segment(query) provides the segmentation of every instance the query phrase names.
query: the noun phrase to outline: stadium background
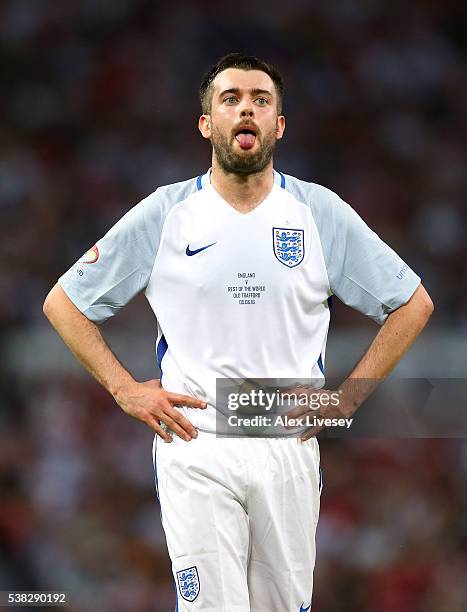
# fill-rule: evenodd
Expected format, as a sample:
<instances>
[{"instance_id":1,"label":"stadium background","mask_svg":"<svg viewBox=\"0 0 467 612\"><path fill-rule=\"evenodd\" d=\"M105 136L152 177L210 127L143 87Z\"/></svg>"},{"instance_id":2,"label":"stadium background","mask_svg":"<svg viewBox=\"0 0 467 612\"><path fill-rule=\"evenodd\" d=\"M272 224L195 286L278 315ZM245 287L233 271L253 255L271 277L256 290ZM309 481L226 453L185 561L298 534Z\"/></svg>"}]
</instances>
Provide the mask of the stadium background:
<instances>
[{"instance_id":1,"label":"stadium background","mask_svg":"<svg viewBox=\"0 0 467 612\"><path fill-rule=\"evenodd\" d=\"M467 296L466 196L467 168L467 4L453 1L322 1L255 2L253 6L204 0L158 4L143 0L13 1L0 4L0 207L1 369L0 458L0 589L66 590L75 598L70 610L165 612L174 606L172 579L152 483L151 431L124 415L68 355L42 315L42 301L57 277L133 204L160 185L197 175L209 166L209 149L197 133L197 87L204 69L226 51L243 50L266 58L280 66L286 81L287 136L278 149L276 168L331 187L353 206L421 275L437 306L429 328L397 371L403 376L465 377L466 360ZM467 603L467 446L464 440L394 440L388 439L322 442L325 485L319 530L314 609L324 612L461 612ZM152 317L140 297L103 329L112 346L137 376L155 376ZM346 373L378 328L361 316L336 303L333 317L327 365L333 375Z\"/></svg>"}]
</instances>

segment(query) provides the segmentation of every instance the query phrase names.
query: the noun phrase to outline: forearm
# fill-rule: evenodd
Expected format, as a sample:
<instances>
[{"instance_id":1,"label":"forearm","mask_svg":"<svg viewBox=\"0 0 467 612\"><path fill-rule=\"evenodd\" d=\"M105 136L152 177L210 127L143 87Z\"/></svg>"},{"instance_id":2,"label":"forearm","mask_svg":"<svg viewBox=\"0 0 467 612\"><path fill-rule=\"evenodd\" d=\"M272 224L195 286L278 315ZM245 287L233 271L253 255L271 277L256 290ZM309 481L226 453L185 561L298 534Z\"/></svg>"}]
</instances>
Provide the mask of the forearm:
<instances>
[{"instance_id":1,"label":"forearm","mask_svg":"<svg viewBox=\"0 0 467 612\"><path fill-rule=\"evenodd\" d=\"M408 302L389 315L386 321L374 339L369 348L340 388L343 393L343 397L350 398L349 412L352 412L361 405L379 383L387 377L409 349L425 326L433 311L433 303L421 284Z\"/></svg>"},{"instance_id":2,"label":"forearm","mask_svg":"<svg viewBox=\"0 0 467 612\"><path fill-rule=\"evenodd\" d=\"M44 313L71 351L90 373L115 397L122 388L134 382L133 378L117 359L103 338L97 326L78 310L60 286L56 284L51 290L44 303Z\"/></svg>"}]
</instances>

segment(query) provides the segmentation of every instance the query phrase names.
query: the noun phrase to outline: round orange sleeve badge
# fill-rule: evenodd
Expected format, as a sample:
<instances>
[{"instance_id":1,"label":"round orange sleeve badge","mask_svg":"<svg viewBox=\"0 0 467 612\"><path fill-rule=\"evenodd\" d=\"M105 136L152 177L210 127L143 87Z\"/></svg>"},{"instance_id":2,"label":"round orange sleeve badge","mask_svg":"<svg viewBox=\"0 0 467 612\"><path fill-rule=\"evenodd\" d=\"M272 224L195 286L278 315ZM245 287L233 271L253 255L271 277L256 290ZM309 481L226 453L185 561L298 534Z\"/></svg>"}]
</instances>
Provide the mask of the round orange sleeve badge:
<instances>
[{"instance_id":1,"label":"round orange sleeve badge","mask_svg":"<svg viewBox=\"0 0 467 612\"><path fill-rule=\"evenodd\" d=\"M99 258L99 251L97 245L95 245L85 253L79 261L79 263L92 264L97 262Z\"/></svg>"}]
</instances>

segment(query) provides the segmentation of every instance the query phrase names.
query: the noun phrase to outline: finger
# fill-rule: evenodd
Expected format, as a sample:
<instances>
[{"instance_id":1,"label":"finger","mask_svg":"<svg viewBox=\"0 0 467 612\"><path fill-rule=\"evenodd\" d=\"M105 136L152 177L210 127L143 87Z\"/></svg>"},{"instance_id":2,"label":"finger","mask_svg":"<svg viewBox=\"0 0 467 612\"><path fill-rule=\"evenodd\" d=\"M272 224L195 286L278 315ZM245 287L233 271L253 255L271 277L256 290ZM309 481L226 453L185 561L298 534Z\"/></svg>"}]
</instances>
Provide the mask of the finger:
<instances>
[{"instance_id":1,"label":"finger","mask_svg":"<svg viewBox=\"0 0 467 612\"><path fill-rule=\"evenodd\" d=\"M306 441L310 439L315 436L321 431L322 427L318 426L320 427L313 427L308 430L303 434L302 434L300 438L302 442Z\"/></svg>"},{"instance_id":2,"label":"finger","mask_svg":"<svg viewBox=\"0 0 467 612\"><path fill-rule=\"evenodd\" d=\"M203 409L207 407L207 403L204 401L194 397L181 394L172 393L167 391L167 399L174 405L180 405Z\"/></svg>"},{"instance_id":3,"label":"finger","mask_svg":"<svg viewBox=\"0 0 467 612\"><path fill-rule=\"evenodd\" d=\"M192 437L197 437L198 433L196 429L188 419L176 409L170 406L164 411L183 431Z\"/></svg>"},{"instance_id":4,"label":"finger","mask_svg":"<svg viewBox=\"0 0 467 612\"><path fill-rule=\"evenodd\" d=\"M281 393L285 395L286 394L297 396L301 394L306 394L306 392L311 388L307 387L287 387L281 389Z\"/></svg>"},{"instance_id":5,"label":"finger","mask_svg":"<svg viewBox=\"0 0 467 612\"><path fill-rule=\"evenodd\" d=\"M190 433L179 425L173 418L167 414L165 414L159 417L162 422L168 427L177 435L184 440L188 442L194 437L197 437L197 432L190 423L189 425L189 431L194 433Z\"/></svg>"},{"instance_id":6,"label":"finger","mask_svg":"<svg viewBox=\"0 0 467 612\"><path fill-rule=\"evenodd\" d=\"M190 421L182 415L180 411L173 407L168 399L162 399L157 406L157 411L154 415L157 419L161 420L183 439L189 440L193 437L197 437L198 433Z\"/></svg>"},{"instance_id":7,"label":"finger","mask_svg":"<svg viewBox=\"0 0 467 612\"><path fill-rule=\"evenodd\" d=\"M308 410L300 414L296 414L286 413L282 417L285 422L284 426L286 430L287 429L294 429L298 427L303 427L308 423L308 419L314 415Z\"/></svg>"},{"instance_id":8,"label":"finger","mask_svg":"<svg viewBox=\"0 0 467 612\"><path fill-rule=\"evenodd\" d=\"M160 425L157 419L153 419L149 420L147 424L166 442L169 443L173 441L173 439L170 433L164 430Z\"/></svg>"},{"instance_id":9,"label":"finger","mask_svg":"<svg viewBox=\"0 0 467 612\"><path fill-rule=\"evenodd\" d=\"M309 406L307 405L302 405L295 407L284 414L288 418L299 418L306 415L307 414L314 414L318 411L311 411Z\"/></svg>"}]
</instances>

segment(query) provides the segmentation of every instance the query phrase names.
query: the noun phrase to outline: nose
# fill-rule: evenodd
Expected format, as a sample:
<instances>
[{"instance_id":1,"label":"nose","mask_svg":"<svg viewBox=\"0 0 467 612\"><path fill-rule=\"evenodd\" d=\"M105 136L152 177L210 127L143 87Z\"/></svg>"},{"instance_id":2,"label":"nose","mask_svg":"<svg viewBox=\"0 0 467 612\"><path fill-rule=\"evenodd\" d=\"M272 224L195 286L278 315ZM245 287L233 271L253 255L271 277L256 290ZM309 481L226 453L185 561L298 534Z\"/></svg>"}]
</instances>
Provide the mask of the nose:
<instances>
[{"instance_id":1,"label":"nose","mask_svg":"<svg viewBox=\"0 0 467 612\"><path fill-rule=\"evenodd\" d=\"M242 118L246 118L246 117L250 118L254 116L254 109L252 104L250 100L244 100L240 108L240 115Z\"/></svg>"}]
</instances>

